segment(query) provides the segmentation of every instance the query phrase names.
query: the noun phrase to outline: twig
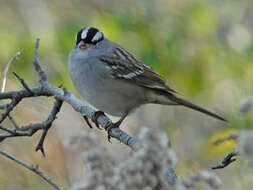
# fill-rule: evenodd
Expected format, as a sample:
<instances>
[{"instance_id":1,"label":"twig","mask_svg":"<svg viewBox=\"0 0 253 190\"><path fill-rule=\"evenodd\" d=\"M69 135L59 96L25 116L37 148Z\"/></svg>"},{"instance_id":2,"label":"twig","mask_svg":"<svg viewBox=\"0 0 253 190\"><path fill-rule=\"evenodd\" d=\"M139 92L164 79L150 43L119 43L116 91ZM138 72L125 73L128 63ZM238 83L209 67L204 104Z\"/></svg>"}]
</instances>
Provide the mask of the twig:
<instances>
[{"instance_id":1,"label":"twig","mask_svg":"<svg viewBox=\"0 0 253 190\"><path fill-rule=\"evenodd\" d=\"M5 91L6 81L8 71L12 63L20 56L20 52L17 52L11 59L8 63L4 69L3 74L2 72L2 77L1 92L4 92ZM14 126L16 129L17 127L17 125L15 121L9 113L8 115L7 115L10 120ZM4 105L0 105L0 109L5 109L9 106Z\"/></svg>"},{"instance_id":2,"label":"twig","mask_svg":"<svg viewBox=\"0 0 253 190\"><path fill-rule=\"evenodd\" d=\"M58 190L62 190L64 189L57 184L50 178L40 170L38 165L32 165L28 164L12 155L2 150L0 150L0 154L1 154L6 157L12 160L28 169L32 171L41 177L47 182L51 185L56 189Z\"/></svg>"},{"instance_id":3,"label":"twig","mask_svg":"<svg viewBox=\"0 0 253 190\"><path fill-rule=\"evenodd\" d=\"M47 77L45 72L44 71L40 66L39 60L38 57L38 53L39 43L40 39L38 38L37 38L35 46L34 55L34 60L33 62L35 69L39 76L41 81L39 82L47 81Z\"/></svg>"},{"instance_id":4,"label":"twig","mask_svg":"<svg viewBox=\"0 0 253 190\"><path fill-rule=\"evenodd\" d=\"M217 166L212 167L212 169L220 169L224 168L233 162L236 161L236 158L232 158L239 155L239 151L237 150L233 150L233 151L226 155L221 162L216 165Z\"/></svg>"},{"instance_id":5,"label":"twig","mask_svg":"<svg viewBox=\"0 0 253 190\"><path fill-rule=\"evenodd\" d=\"M23 78L22 78L15 72L12 73L15 75L15 76L20 82L23 86L28 92L32 93L32 92L26 83Z\"/></svg>"},{"instance_id":6,"label":"twig","mask_svg":"<svg viewBox=\"0 0 253 190\"><path fill-rule=\"evenodd\" d=\"M45 152L43 146L44 141L48 131L50 128L53 122L56 118L57 113L59 112L61 107L63 103L63 101L56 99L54 105L54 106L48 118L45 122L47 123L44 129L43 133L39 142L35 150L38 151L39 149L42 153L45 158Z\"/></svg>"},{"instance_id":7,"label":"twig","mask_svg":"<svg viewBox=\"0 0 253 190\"><path fill-rule=\"evenodd\" d=\"M12 133L13 133L13 131L5 127L1 126L0 125L0 129L7 132Z\"/></svg>"},{"instance_id":8,"label":"twig","mask_svg":"<svg viewBox=\"0 0 253 190\"><path fill-rule=\"evenodd\" d=\"M3 73L2 74L2 79L1 88L1 92L4 92L5 90L6 82L6 78L9 68L13 62L17 59L20 54L20 52L17 52L11 59L8 63L4 69Z\"/></svg>"},{"instance_id":9,"label":"twig","mask_svg":"<svg viewBox=\"0 0 253 190\"><path fill-rule=\"evenodd\" d=\"M2 123L8 115L13 109L15 107L16 107L21 100L21 98L19 97L14 97L11 102L7 107L5 111L1 116L0 121L0 123Z\"/></svg>"},{"instance_id":10,"label":"twig","mask_svg":"<svg viewBox=\"0 0 253 190\"><path fill-rule=\"evenodd\" d=\"M55 104L51 112L48 117L44 122L32 124L24 126L22 126L17 129L12 130L2 126L0 126L0 129L5 131L9 133L1 134L0 135L0 141L2 141L6 138L8 137L27 136L31 136L39 130L44 130L44 132L38 145L37 146L36 151L40 149L44 156L44 153L43 144L46 133L44 135L45 131L47 132L51 126L53 122L56 118L56 116L60 109L63 102L60 100L56 100Z\"/></svg>"},{"instance_id":11,"label":"twig","mask_svg":"<svg viewBox=\"0 0 253 190\"><path fill-rule=\"evenodd\" d=\"M13 125L16 130L20 129L19 128L18 124L16 122L13 117L12 117L10 113L9 112L8 117L9 119Z\"/></svg>"}]
</instances>

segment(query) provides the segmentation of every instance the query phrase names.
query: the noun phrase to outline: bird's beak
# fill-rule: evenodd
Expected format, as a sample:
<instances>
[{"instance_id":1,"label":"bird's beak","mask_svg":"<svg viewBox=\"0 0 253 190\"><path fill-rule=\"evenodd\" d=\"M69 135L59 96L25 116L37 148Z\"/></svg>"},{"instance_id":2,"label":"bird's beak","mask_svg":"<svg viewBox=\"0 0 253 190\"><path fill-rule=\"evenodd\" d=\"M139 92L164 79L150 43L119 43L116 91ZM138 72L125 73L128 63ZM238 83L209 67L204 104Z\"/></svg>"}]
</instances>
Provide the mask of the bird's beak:
<instances>
[{"instance_id":1,"label":"bird's beak","mask_svg":"<svg viewBox=\"0 0 253 190\"><path fill-rule=\"evenodd\" d=\"M80 42L77 46L80 48L78 49L86 50L88 48L88 44L84 43L86 42L81 41Z\"/></svg>"}]
</instances>

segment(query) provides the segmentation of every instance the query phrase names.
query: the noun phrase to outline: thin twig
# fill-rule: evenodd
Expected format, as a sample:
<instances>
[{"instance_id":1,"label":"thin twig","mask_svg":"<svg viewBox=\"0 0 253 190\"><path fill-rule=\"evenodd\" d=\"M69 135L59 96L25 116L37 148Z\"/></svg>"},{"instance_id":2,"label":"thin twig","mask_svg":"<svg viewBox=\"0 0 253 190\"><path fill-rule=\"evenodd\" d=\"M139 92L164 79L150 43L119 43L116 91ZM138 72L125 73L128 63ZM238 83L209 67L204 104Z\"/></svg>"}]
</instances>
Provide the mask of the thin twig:
<instances>
[{"instance_id":1,"label":"thin twig","mask_svg":"<svg viewBox=\"0 0 253 190\"><path fill-rule=\"evenodd\" d=\"M20 52L17 52L11 59L8 63L4 69L3 74L2 72L2 77L1 92L4 92L5 90L7 75L9 69L12 63L20 56ZM8 115L7 115L11 122L14 126L16 129L17 127L17 125L15 121L9 113ZM2 104L3 109L5 109L9 106L3 105ZM0 104L0 108L1 110L1 106Z\"/></svg>"},{"instance_id":2,"label":"thin twig","mask_svg":"<svg viewBox=\"0 0 253 190\"><path fill-rule=\"evenodd\" d=\"M35 46L34 55L34 59L33 63L36 71L38 74L40 78L40 82L47 81L47 77L45 72L44 71L40 66L39 60L38 57L38 53L39 43L40 39L38 38L37 38Z\"/></svg>"},{"instance_id":3,"label":"thin twig","mask_svg":"<svg viewBox=\"0 0 253 190\"><path fill-rule=\"evenodd\" d=\"M27 91L28 90L23 90L11 91L0 93L0 100L7 99L13 99L13 97L19 98L21 99L33 97L44 96L48 97L50 96L54 96L53 94L46 89L45 89L41 86L37 86L39 87L31 88L32 94Z\"/></svg>"},{"instance_id":4,"label":"thin twig","mask_svg":"<svg viewBox=\"0 0 253 190\"><path fill-rule=\"evenodd\" d=\"M0 129L9 133L13 133L13 131L12 130L7 128L0 125Z\"/></svg>"},{"instance_id":5,"label":"thin twig","mask_svg":"<svg viewBox=\"0 0 253 190\"><path fill-rule=\"evenodd\" d=\"M43 172L39 169L38 165L34 165L28 164L12 155L6 152L7 151L0 150L0 154L1 154L6 157L12 160L26 168L32 171L41 177L56 189L58 190L62 190L64 189L57 184L49 177Z\"/></svg>"},{"instance_id":6,"label":"thin twig","mask_svg":"<svg viewBox=\"0 0 253 190\"><path fill-rule=\"evenodd\" d=\"M51 112L46 120L40 123L31 124L23 126L22 126L17 129L12 130L2 126L0 126L0 129L5 131L9 133L1 134L0 135L0 141L2 141L6 138L10 137L27 136L31 136L39 130L48 130L56 118L56 114L58 113L63 102L61 100L57 100ZM43 142L45 137L43 137L40 141L36 149L37 150L41 150L43 154L44 151L43 146Z\"/></svg>"},{"instance_id":7,"label":"thin twig","mask_svg":"<svg viewBox=\"0 0 253 190\"><path fill-rule=\"evenodd\" d=\"M38 151L39 149L45 158L45 152L43 147L44 141L48 131L52 125L53 122L56 118L57 113L59 112L63 103L63 101L61 100L55 99L54 107L53 108L48 118L45 122L47 123L44 129L43 133L39 142L35 150Z\"/></svg>"},{"instance_id":8,"label":"thin twig","mask_svg":"<svg viewBox=\"0 0 253 190\"><path fill-rule=\"evenodd\" d=\"M15 72L12 73L15 75L15 76L20 82L23 86L28 92L32 93L32 92L22 77L21 77Z\"/></svg>"},{"instance_id":9,"label":"thin twig","mask_svg":"<svg viewBox=\"0 0 253 190\"><path fill-rule=\"evenodd\" d=\"M3 112L0 119L0 123L2 123L9 114L13 109L13 108L17 106L18 104L22 99L19 97L14 97L11 102L7 107L4 113Z\"/></svg>"},{"instance_id":10,"label":"thin twig","mask_svg":"<svg viewBox=\"0 0 253 190\"><path fill-rule=\"evenodd\" d=\"M236 161L236 157L235 159L234 157L239 155L239 151L237 150L233 150L233 151L226 155L221 162L216 165L217 166L212 167L213 171L215 169L221 169L226 167L232 163L232 162Z\"/></svg>"},{"instance_id":11,"label":"thin twig","mask_svg":"<svg viewBox=\"0 0 253 190\"><path fill-rule=\"evenodd\" d=\"M21 53L19 52L17 52L11 59L6 66L3 71L2 76L1 91L2 92L4 92L5 91L6 81L8 71L11 65L18 57Z\"/></svg>"},{"instance_id":12,"label":"thin twig","mask_svg":"<svg viewBox=\"0 0 253 190\"><path fill-rule=\"evenodd\" d=\"M13 117L12 117L10 113L9 112L8 117L9 119L13 125L16 131L17 129L18 131L19 127L18 124L16 122Z\"/></svg>"}]
</instances>

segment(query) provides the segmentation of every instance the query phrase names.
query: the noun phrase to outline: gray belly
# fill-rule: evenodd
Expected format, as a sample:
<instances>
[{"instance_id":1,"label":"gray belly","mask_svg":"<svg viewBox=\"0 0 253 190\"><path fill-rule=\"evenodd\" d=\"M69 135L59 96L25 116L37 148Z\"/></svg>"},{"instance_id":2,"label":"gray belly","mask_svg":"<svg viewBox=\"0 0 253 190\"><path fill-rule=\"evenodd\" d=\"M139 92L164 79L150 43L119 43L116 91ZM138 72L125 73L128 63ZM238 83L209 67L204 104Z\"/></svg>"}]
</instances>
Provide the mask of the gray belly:
<instances>
[{"instance_id":1,"label":"gray belly","mask_svg":"<svg viewBox=\"0 0 253 190\"><path fill-rule=\"evenodd\" d=\"M92 105L103 112L116 116L120 116L125 113L130 111L144 103L146 98L145 95L145 89L141 87L137 87L124 81L114 79L110 77L110 71L102 71L94 65L90 65L86 64L87 65L82 65L82 69L69 69L72 80L75 86L83 98L88 101ZM89 72L84 71L88 68Z\"/></svg>"}]
</instances>

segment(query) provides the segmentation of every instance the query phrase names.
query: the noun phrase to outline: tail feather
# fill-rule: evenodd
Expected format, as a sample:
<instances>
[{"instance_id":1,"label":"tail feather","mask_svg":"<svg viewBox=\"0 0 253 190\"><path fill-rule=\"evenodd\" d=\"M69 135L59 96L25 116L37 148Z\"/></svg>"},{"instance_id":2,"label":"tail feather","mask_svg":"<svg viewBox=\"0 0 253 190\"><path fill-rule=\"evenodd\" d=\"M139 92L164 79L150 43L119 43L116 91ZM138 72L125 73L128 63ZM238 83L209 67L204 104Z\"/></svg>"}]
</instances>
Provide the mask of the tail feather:
<instances>
[{"instance_id":1,"label":"tail feather","mask_svg":"<svg viewBox=\"0 0 253 190\"><path fill-rule=\"evenodd\" d=\"M203 113L213 117L220 120L227 122L228 121L224 118L216 114L201 107L192 103L192 102L186 100L182 98L180 98L174 95L170 94L169 99L175 102L180 105L183 105L184 106L192 109Z\"/></svg>"}]
</instances>

